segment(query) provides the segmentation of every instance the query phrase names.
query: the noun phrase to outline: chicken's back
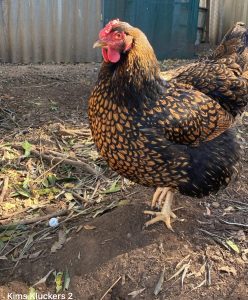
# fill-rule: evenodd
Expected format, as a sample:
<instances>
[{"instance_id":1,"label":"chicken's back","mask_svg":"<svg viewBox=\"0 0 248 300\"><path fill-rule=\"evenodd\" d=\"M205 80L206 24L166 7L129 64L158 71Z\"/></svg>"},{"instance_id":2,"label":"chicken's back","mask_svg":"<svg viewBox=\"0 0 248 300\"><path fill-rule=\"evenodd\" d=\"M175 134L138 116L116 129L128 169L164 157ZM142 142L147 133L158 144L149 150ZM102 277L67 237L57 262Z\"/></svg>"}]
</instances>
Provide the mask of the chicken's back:
<instances>
[{"instance_id":1,"label":"chicken's back","mask_svg":"<svg viewBox=\"0 0 248 300\"><path fill-rule=\"evenodd\" d=\"M168 81L172 81L175 83L187 84L193 86L194 88L211 97L219 103L224 108L235 117L237 115L243 112L248 101L248 50L247 37L248 33L246 28L243 23L238 22L234 27L230 29L223 39L221 43L213 53L207 57L191 64L161 73L161 77Z\"/></svg>"}]
</instances>

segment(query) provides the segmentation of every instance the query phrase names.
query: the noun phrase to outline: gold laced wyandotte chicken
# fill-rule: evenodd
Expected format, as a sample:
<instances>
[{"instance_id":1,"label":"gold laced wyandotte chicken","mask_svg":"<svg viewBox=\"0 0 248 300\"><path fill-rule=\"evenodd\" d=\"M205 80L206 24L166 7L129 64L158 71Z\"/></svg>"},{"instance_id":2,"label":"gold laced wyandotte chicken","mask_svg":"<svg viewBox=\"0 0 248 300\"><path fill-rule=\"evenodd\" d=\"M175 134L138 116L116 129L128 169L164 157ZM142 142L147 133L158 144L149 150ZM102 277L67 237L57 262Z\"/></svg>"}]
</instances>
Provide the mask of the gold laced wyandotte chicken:
<instances>
[{"instance_id":1,"label":"gold laced wyandotte chicken","mask_svg":"<svg viewBox=\"0 0 248 300\"><path fill-rule=\"evenodd\" d=\"M152 47L142 31L128 24L117 19L109 22L99 33L99 39L93 47L101 47L104 61L100 70L97 82L90 97L88 111L90 124L94 141L100 154L112 169L130 180L143 185L157 188L152 200L152 207L163 204L161 212L153 211L144 211L155 217L146 223L146 226L158 221L162 221L171 229L171 218L177 218L171 209L174 194L177 190L182 194L194 197L202 197L212 192L216 192L229 183L236 169L240 154L238 145L231 127L234 121L233 115L212 98L197 90L183 88L183 85L176 82L167 82L161 75L160 68Z\"/></svg>"}]
</instances>

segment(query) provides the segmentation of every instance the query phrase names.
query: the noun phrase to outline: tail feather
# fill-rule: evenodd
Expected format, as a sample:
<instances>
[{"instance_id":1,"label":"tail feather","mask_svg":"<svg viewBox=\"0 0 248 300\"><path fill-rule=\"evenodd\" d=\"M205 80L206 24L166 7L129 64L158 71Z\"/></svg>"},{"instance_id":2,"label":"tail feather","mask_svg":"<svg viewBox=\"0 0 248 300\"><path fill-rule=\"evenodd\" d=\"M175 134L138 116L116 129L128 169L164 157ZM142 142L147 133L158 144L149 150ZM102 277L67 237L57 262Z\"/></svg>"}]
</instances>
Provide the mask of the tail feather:
<instances>
[{"instance_id":1,"label":"tail feather","mask_svg":"<svg viewBox=\"0 0 248 300\"><path fill-rule=\"evenodd\" d=\"M226 33L221 42L213 52L213 53L208 56L207 58L212 60L216 60L221 59L225 57L227 57L233 54L237 54L240 55L244 51L247 46L247 29L244 23L242 22L237 22L234 26L230 28L228 32Z\"/></svg>"}]
</instances>

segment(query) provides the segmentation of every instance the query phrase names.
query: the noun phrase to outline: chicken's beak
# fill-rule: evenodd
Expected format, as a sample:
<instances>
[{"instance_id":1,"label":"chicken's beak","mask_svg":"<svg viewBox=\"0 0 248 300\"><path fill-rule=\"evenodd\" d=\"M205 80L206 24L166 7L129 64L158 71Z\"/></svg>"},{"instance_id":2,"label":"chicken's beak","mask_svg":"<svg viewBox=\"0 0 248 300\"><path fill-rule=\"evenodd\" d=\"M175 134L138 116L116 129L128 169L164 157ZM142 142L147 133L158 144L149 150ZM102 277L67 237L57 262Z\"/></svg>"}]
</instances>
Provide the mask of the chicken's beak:
<instances>
[{"instance_id":1,"label":"chicken's beak","mask_svg":"<svg viewBox=\"0 0 248 300\"><path fill-rule=\"evenodd\" d=\"M100 47L102 48L103 47L107 46L107 43L105 41L99 40L97 41L93 44L93 48Z\"/></svg>"}]
</instances>

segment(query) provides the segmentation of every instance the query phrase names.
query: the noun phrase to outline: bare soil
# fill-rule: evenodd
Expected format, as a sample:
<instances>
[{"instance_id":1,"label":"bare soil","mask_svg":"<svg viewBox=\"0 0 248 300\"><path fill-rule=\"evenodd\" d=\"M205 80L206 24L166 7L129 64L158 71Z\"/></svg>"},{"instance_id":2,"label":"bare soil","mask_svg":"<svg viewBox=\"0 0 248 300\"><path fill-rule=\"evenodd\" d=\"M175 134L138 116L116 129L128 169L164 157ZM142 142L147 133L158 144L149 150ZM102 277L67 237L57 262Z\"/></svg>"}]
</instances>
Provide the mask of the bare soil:
<instances>
[{"instance_id":1,"label":"bare soil","mask_svg":"<svg viewBox=\"0 0 248 300\"><path fill-rule=\"evenodd\" d=\"M69 288L60 292L61 297L57 299L53 271L45 282L34 287L41 296L51 292L55 299L93 300L98 299L207 299L247 299L248 291L247 282L248 245L247 238L248 220L247 216L248 206L248 176L248 116L246 113L236 126L244 150L243 167L238 178L227 189L209 197L194 199L177 195L175 206L179 220L173 224L174 232L167 230L163 224L156 224L144 229L144 223L150 218L142 213L148 208L154 190L131 184L124 185L122 190L107 194L97 201L81 203L83 209L103 209L94 219L92 214L84 213L68 221L62 216L58 218L61 223L60 229L66 230L66 241L54 254L49 250L58 238L59 229L54 229L45 238L32 242L32 247L26 249L25 255L20 256L23 245L18 246L16 241L4 242L4 248L0 248L0 300L13 299L14 294L27 294L32 286L52 270L59 272L68 272L70 279ZM87 127L87 99L97 77L99 64L79 64L77 65L30 65L22 66L0 65L0 131L1 147L7 143L27 141L33 144L47 146L64 142L59 131L53 130L51 135L50 128L61 126L79 131ZM4 208L0 212L0 234L11 224L31 216L33 212L25 211L18 220L15 209L6 212ZM64 197L58 197L38 210L38 216L47 215L70 206ZM35 232L48 228L47 223L38 222L24 225L29 237ZM8 202L16 206L17 212L24 200L20 198L14 199L10 193L0 206ZM85 175L78 170L70 169L67 173L82 179ZM84 137L76 136L78 142L83 142ZM112 178L113 174L107 171L106 176ZM46 171L52 166L44 164ZM53 169L61 175L61 169ZM179 61L170 63L178 66ZM85 196L81 190L80 195ZM159 294L154 294L155 289Z\"/></svg>"}]
</instances>

